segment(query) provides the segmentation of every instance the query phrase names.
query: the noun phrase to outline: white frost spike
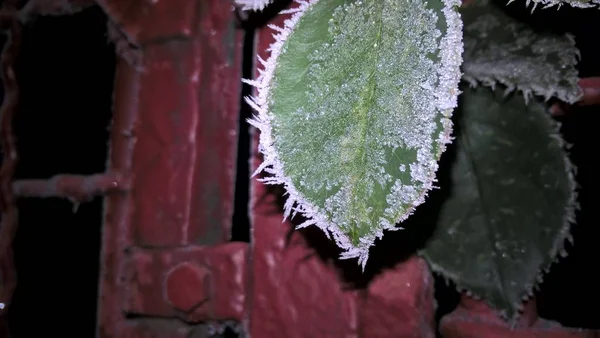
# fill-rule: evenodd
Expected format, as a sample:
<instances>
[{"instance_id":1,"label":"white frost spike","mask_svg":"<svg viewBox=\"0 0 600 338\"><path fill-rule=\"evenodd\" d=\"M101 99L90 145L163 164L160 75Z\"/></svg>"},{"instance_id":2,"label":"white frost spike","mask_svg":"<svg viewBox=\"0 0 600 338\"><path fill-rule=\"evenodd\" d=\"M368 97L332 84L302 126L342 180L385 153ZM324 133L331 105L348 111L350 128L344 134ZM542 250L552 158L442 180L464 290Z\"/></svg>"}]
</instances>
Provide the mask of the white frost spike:
<instances>
[{"instance_id":1,"label":"white frost spike","mask_svg":"<svg viewBox=\"0 0 600 338\"><path fill-rule=\"evenodd\" d=\"M269 4L273 2L273 0L235 0L235 4L242 6L242 10L247 10L258 11L262 10L268 6Z\"/></svg>"},{"instance_id":2,"label":"white frost spike","mask_svg":"<svg viewBox=\"0 0 600 338\"><path fill-rule=\"evenodd\" d=\"M268 49L270 56L266 61L259 59L259 63L264 67L255 80L245 80L257 89L257 95L246 100L258 113L248 122L260 130L259 150L263 155L263 162L255 173L263 171L272 175L259 180L266 184L282 184L288 192L288 199L284 207L284 219L297 212L307 219L299 228L314 225L318 227L342 249L341 259L358 258L358 264L364 268L369 256L369 248L374 245L375 239L383 237L383 230L397 230L395 224L383 222L372 226L378 228L367 235L362 236L355 246L337 224L325 217L323 208L315 205L300 192L286 172L276 147L272 121L275 117L269 110L269 95L278 59L284 48L285 43L302 16L320 0L307 1L295 0L296 7L282 12L286 14L292 14L291 18L285 21L283 27L271 27L274 31L274 41ZM439 135L432 138L438 146L434 155L432 149L417 149L417 161L421 163L410 168L411 175L418 178L420 186L418 190L412 186L398 183L398 188L388 196L390 203L406 203L410 201L410 206L401 217L400 221L406 219L413 211L415 207L424 202L428 190L432 189L437 167L436 155L441 155L445 143L449 143L452 123L449 118L453 109L457 106L458 86L461 77L460 66L462 62L462 21L456 9L461 6L461 0L440 0L444 6L442 11L447 27L437 46L439 51L439 63L436 68L439 73L431 75L434 79L424 85L432 88L433 98L426 103L433 107L431 114L439 118L443 127ZM424 5L425 0L410 0L412 4ZM260 2L236 0L247 4ZM370 0L376 3L381 0Z\"/></svg>"},{"instance_id":3,"label":"white frost spike","mask_svg":"<svg viewBox=\"0 0 600 338\"><path fill-rule=\"evenodd\" d=\"M568 4L573 7L578 8L589 8L594 7L600 5L600 0L527 0L525 6L528 7L533 2L533 9L535 9L535 5L542 4L544 9L556 6L559 8L564 4ZM511 0L506 4L511 4L515 0Z\"/></svg>"},{"instance_id":4,"label":"white frost spike","mask_svg":"<svg viewBox=\"0 0 600 338\"><path fill-rule=\"evenodd\" d=\"M562 101L573 104L579 100L582 93L577 83L578 79L577 62L580 56L573 36L569 34L556 34L537 31L508 15L502 7L489 0L477 0L475 3L463 9L465 53L462 68L464 72L463 78L473 86L480 85L488 86L494 89L498 83L506 86L506 95L516 90L522 92L527 102L534 95L543 97L547 100L554 96ZM533 7L539 3L534 0Z\"/></svg>"}]
</instances>

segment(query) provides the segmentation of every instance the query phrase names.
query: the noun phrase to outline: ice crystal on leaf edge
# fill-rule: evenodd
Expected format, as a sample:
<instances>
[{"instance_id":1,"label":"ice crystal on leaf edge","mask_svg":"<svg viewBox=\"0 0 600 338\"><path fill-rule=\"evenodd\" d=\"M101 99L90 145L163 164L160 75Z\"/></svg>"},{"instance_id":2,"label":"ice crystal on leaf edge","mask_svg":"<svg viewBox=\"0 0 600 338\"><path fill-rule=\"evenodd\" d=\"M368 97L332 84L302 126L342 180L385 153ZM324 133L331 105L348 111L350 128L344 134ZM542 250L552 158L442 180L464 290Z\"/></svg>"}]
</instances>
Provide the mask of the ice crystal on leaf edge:
<instances>
[{"instance_id":1,"label":"ice crystal on leaf edge","mask_svg":"<svg viewBox=\"0 0 600 338\"><path fill-rule=\"evenodd\" d=\"M306 199L296 188L290 177L286 176L284 167L275 148L272 133L272 116L269 111L268 96L279 56L282 52L285 43L303 14L320 0L294 0L297 6L280 12L280 14L291 14L290 18L285 21L283 27L268 25L277 33L273 35L276 41L269 46L270 56L266 61L256 56L262 68L258 67L259 76L255 79L243 79L243 81L257 89L257 96L245 97L246 101L257 113L247 122L260 130L258 151L263 155L263 161L252 175L252 178L262 172L271 175L257 180L268 185L283 185L286 190L287 200L284 206L284 220L297 214L304 216L307 220L296 227L298 229L313 225L321 229L330 240L332 235L336 245L343 250L340 259L358 258L358 263L364 271L369 255L369 250L376 240L383 236L383 230L398 230L395 224L379 225L375 231L361 238L357 246L353 245L347 235L337 226L326 219L311 202ZM438 44L440 61L438 71L438 85L432 91L435 98L436 111L443 115L441 121L443 128L436 141L439 148L437 159L444 152L446 144L451 143L452 123L450 119L452 112L457 106L457 100L459 93L458 86L462 74L460 68L462 61L462 21L457 9L461 4L461 0L441 0L444 6L442 10L446 23L446 32ZM432 189L438 167L437 161L431 164L434 174L422 188L423 193L414 201L412 205L398 221L403 221L411 215L416 207L424 202L428 191Z\"/></svg>"},{"instance_id":2,"label":"ice crystal on leaf edge","mask_svg":"<svg viewBox=\"0 0 600 338\"><path fill-rule=\"evenodd\" d=\"M258 11L262 10L267 7L267 6L273 2L273 0L235 0L236 4L241 6L242 10L247 10Z\"/></svg>"},{"instance_id":3,"label":"ice crystal on leaf edge","mask_svg":"<svg viewBox=\"0 0 600 338\"><path fill-rule=\"evenodd\" d=\"M575 8L591 8L600 5L600 0L526 0L525 4L526 8L532 5L532 12L537 8L538 4L541 4L543 9L550 8L556 6L560 9L563 4L567 4ZM511 4L517 0L509 0L507 4Z\"/></svg>"}]
</instances>

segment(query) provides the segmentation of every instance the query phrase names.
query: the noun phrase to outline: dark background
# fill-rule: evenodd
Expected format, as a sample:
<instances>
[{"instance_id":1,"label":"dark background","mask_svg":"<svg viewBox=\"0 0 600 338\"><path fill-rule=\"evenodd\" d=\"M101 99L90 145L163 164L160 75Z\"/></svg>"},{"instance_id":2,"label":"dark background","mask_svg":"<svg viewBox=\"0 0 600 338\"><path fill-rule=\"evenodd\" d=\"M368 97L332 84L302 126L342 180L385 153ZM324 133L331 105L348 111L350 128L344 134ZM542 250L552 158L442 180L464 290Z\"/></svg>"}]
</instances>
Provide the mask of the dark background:
<instances>
[{"instance_id":1,"label":"dark background","mask_svg":"<svg viewBox=\"0 0 600 338\"><path fill-rule=\"evenodd\" d=\"M20 159L15 178L47 178L58 173L89 174L103 172L106 161L115 66L114 45L108 42L106 31L106 17L99 8L94 7L72 16L36 18L25 27L22 52L17 70L22 96L15 124ZM91 202L75 206L69 201L58 199L24 199L19 201L20 223L15 242L15 256L19 282L9 315L13 338L34 337L41 327L49 334L57 333L65 337L94 337L95 330L102 215L102 199L97 198ZM567 116L560 118L564 138L573 145L570 158L578 168L579 200L581 207L572 230L576 246L566 244L569 255L553 266L537 294L539 314L567 326L600 329L600 288L600 276L595 270L600 254L597 243L598 235L595 192L600 191L599 167L595 158L600 143L597 130L600 125L600 107L578 108ZM600 28L600 10L577 10L564 5L559 12L555 9L538 10L532 15L517 1L507 8L513 14L534 24L574 33L582 55L579 67L581 77L600 76L600 51L597 47ZM458 293L439 279L436 288L440 316L451 311L458 302ZM248 134L242 131L240 141L240 171L247 174ZM240 182L237 193L236 218L240 215L248 195L246 183ZM247 222L236 222L237 239L247 239ZM247 37L246 57L252 56L252 38ZM264 21L254 16L246 27L251 34L252 24ZM249 74L249 65L246 61L245 72ZM372 258L369 264L378 264Z\"/></svg>"}]
</instances>

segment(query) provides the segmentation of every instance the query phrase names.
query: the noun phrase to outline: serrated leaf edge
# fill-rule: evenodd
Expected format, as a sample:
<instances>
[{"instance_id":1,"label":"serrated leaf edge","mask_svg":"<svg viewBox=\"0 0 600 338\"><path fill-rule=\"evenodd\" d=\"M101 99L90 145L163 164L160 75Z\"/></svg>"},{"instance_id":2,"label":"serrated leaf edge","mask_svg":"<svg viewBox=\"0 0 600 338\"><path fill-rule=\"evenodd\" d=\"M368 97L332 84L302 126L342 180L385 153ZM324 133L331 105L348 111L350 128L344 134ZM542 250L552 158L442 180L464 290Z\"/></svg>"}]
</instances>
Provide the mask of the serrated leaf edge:
<instances>
[{"instance_id":1,"label":"serrated leaf edge","mask_svg":"<svg viewBox=\"0 0 600 338\"><path fill-rule=\"evenodd\" d=\"M566 66L573 67L574 74L567 79L579 89L579 95L573 98L569 98L568 94L562 92L559 86L552 88L548 88L540 86L525 86L512 83L509 76L504 77L496 76L472 76L468 73L474 74L477 72L472 72L465 71L463 75L463 80L467 81L472 88L481 85L489 87L495 90L497 85L500 84L505 86L505 96L514 91L519 91L524 97L527 104L533 95L542 96L546 102L552 97L556 97L566 103L573 104L577 102L582 96L583 92L577 84L578 79L577 72L574 68L581 57L580 52L576 47L575 37L568 33L564 35L569 41L574 52L571 64ZM468 63L462 66L468 66Z\"/></svg>"},{"instance_id":2,"label":"serrated leaf edge","mask_svg":"<svg viewBox=\"0 0 600 338\"><path fill-rule=\"evenodd\" d=\"M527 0L525 5L528 9L531 3L532 7L532 14L537 7L539 3L542 5L542 9L545 9L557 6L557 9L561 9L562 5L567 4L575 8L592 8L600 5L600 0L592 0L588 2L583 2L564 0ZM517 0L509 0L506 5L509 5Z\"/></svg>"},{"instance_id":3,"label":"serrated leaf edge","mask_svg":"<svg viewBox=\"0 0 600 338\"><path fill-rule=\"evenodd\" d=\"M266 184L283 185L287 192L288 198L284 206L284 220L297 214L304 216L307 220L296 227L298 229L313 225L321 229L329 239L333 238L338 247L343 250L339 258L344 259L358 258L358 263L364 271L369 254L369 248L374 245L375 240L383 237L383 230L398 230L395 224L391 224L361 239L358 246L354 246L340 228L320 215L317 207L307 200L296 188L290 178L285 175L285 171L273 143L271 123L272 118L268 110L268 98L270 85L277 65L277 59L281 53L285 42L304 13L320 0L293 0L298 6L280 12L280 14L292 14L291 18L285 20L283 27L268 25L277 33L273 35L276 41L267 49L272 53L266 61L257 56L258 61L263 67L258 69L259 75L255 80L243 79L242 81L256 88L257 96L245 97L246 102L258 113L246 121L260 130L259 145L259 152L263 154L263 161L252 175L252 178L262 172L272 175L258 180ZM438 110L443 116L441 120L443 127L437 141L439 146L438 159L445 150L445 145L451 142L452 123L451 119L452 111L456 108L459 92L458 87L462 74L460 68L462 61L462 20L457 9L461 4L461 0L442 0L444 5L443 12L447 23L446 32L439 44L440 55L439 82L437 88L431 89L435 94ZM435 174L423 188L423 193L398 221L403 221L411 215L416 207L424 202L428 191L434 188ZM432 164L435 173L438 168L437 161Z\"/></svg>"}]
</instances>

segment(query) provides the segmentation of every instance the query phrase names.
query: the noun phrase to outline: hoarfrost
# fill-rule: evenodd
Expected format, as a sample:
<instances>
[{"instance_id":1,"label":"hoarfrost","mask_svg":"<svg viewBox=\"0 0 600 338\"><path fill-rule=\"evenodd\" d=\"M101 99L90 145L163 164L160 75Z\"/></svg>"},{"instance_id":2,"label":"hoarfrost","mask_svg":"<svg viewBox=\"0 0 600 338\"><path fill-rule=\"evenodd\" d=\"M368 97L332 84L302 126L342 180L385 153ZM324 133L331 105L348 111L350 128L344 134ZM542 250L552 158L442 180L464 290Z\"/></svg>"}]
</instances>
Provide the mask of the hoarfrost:
<instances>
[{"instance_id":1,"label":"hoarfrost","mask_svg":"<svg viewBox=\"0 0 600 338\"><path fill-rule=\"evenodd\" d=\"M539 3L544 8L548 8L556 6L559 8L564 4L567 4L573 7L578 8L589 8L594 7L600 5L600 0L526 0L526 6L528 7L532 4L532 12L536 8ZM508 3L510 4L516 0L509 0Z\"/></svg>"},{"instance_id":2,"label":"hoarfrost","mask_svg":"<svg viewBox=\"0 0 600 338\"><path fill-rule=\"evenodd\" d=\"M248 10L257 11L262 10L268 6L269 4L273 2L273 0L235 0L235 3L241 6L243 10Z\"/></svg>"},{"instance_id":3,"label":"hoarfrost","mask_svg":"<svg viewBox=\"0 0 600 338\"><path fill-rule=\"evenodd\" d=\"M575 66L580 55L572 35L536 31L506 14L503 8L487 0L479 0L463 10L463 17L465 25L464 34L464 42L465 48L463 68L465 80L473 86L480 84L494 88L499 83L506 86L506 94L518 89L524 96L526 101L534 94L548 99L554 96L567 103L575 103L581 97L581 90L578 85L578 72Z\"/></svg>"},{"instance_id":4,"label":"hoarfrost","mask_svg":"<svg viewBox=\"0 0 600 338\"><path fill-rule=\"evenodd\" d=\"M359 1L339 6L335 11L329 24L329 33L335 38L309 55L309 66L306 70L311 81L306 93L309 102L296 108L295 112L276 115L270 111L279 57L286 52L286 41L300 20L318 1L296 1L298 7L282 12L293 14L282 27L274 27L275 41L270 47L271 55L267 61L258 58L261 65L260 76L254 80L243 80L259 89L257 96L245 98L258 114L247 122L261 130L259 150L265 159L253 175L263 171L272 175L259 180L267 184L283 184L287 191L288 200L284 208L284 217L297 212L309 219L298 227L316 225L343 250L341 259L356 258L364 270L370 248L385 230L397 230L396 222L406 219L425 198L427 191L432 188L438 166L437 160L451 139L451 114L457 103L462 47L462 22L457 11L461 0L441 0L443 20L422 0L411 0L400 6L396 0ZM369 196L381 188L389 188L381 214L377 216L361 197ZM399 148L414 155L414 162L399 163L396 168L389 168L388 160ZM370 230L353 241L348 234L359 223L366 223ZM288 158L312 158L310 165L285 168ZM306 197L306 192L330 191L322 205ZM362 32L373 32L373 27L379 28L372 41ZM334 81L323 76L324 72L341 77ZM307 130L305 137L297 127L300 122ZM398 173L405 173L406 183L397 178ZM443 36L437 26L441 22L445 23ZM344 50L344 55L333 54L332 51ZM302 178L285 174L293 171ZM353 212L354 208L362 208L363 213ZM339 82L340 86L332 86L330 82ZM327 135L334 130L339 135ZM357 150L358 139L362 148Z\"/></svg>"}]
</instances>

